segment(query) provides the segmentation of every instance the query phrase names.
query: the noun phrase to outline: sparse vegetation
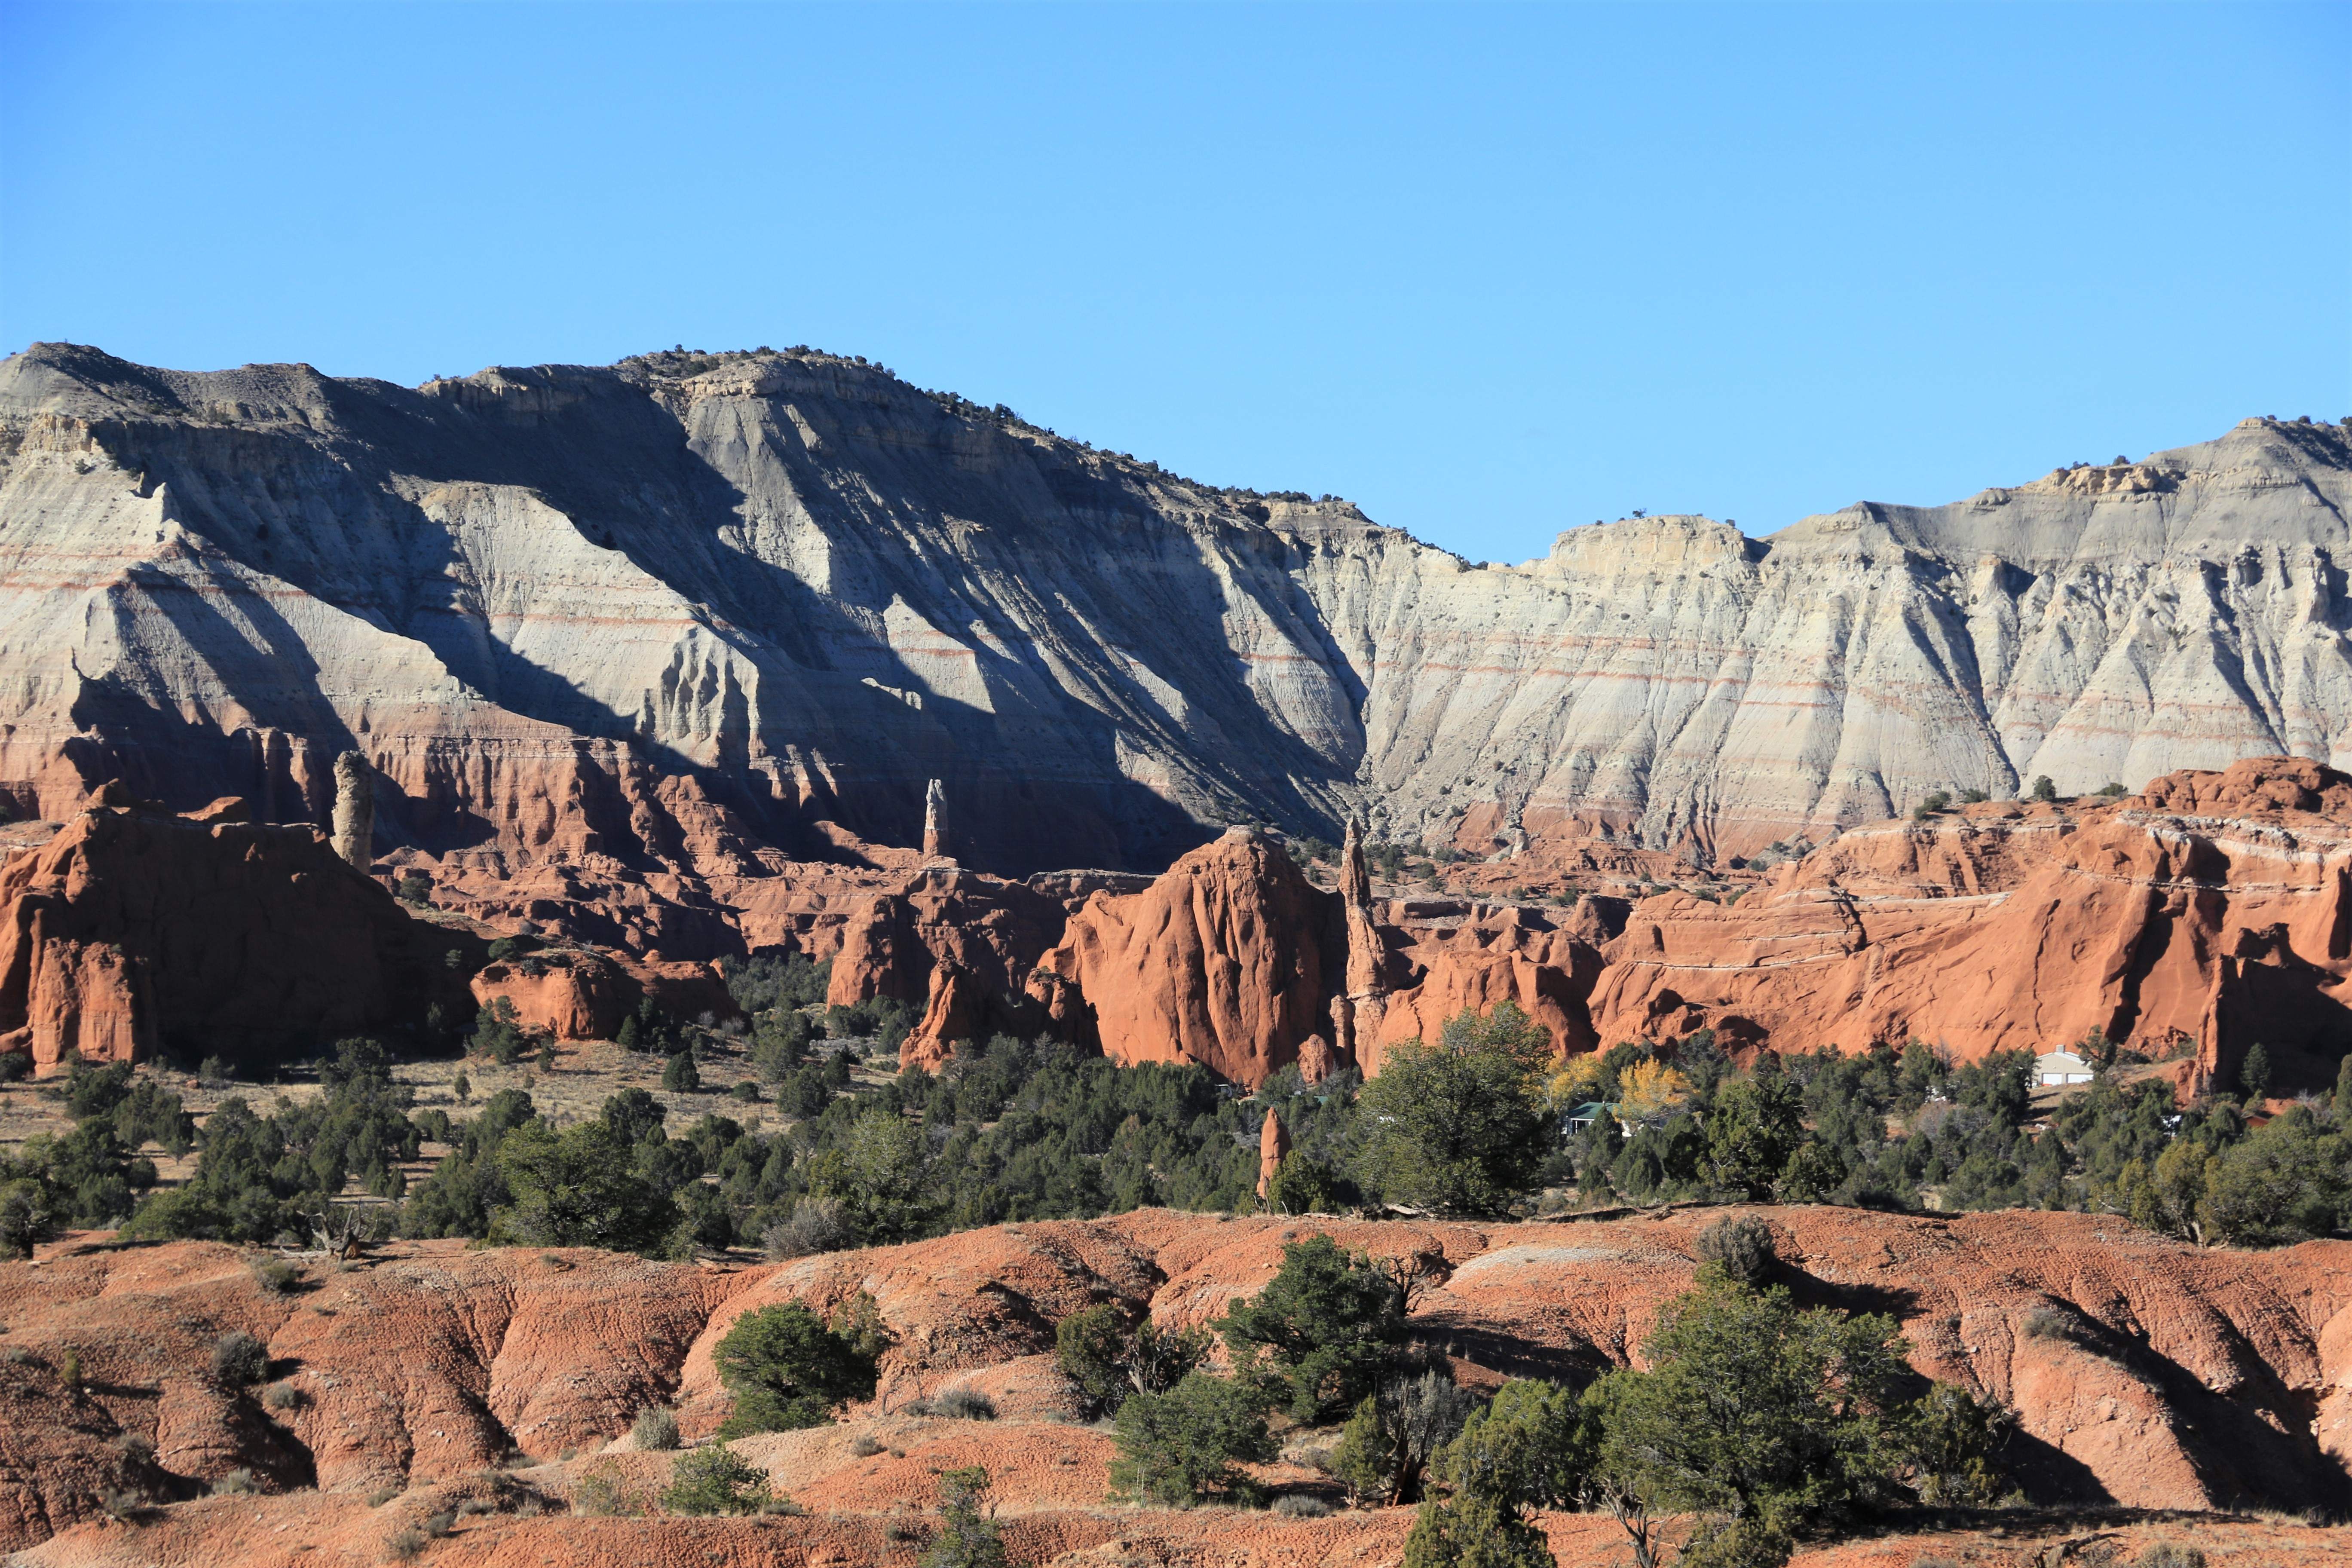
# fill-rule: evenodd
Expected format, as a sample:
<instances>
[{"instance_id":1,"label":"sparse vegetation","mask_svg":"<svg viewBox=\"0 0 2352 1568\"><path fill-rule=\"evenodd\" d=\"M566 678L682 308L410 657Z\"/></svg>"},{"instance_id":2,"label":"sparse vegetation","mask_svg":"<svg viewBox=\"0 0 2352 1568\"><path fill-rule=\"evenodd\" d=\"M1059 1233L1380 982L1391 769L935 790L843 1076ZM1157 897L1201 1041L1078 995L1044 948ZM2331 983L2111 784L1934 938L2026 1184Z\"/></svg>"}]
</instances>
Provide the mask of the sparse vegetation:
<instances>
[{"instance_id":1,"label":"sparse vegetation","mask_svg":"<svg viewBox=\"0 0 2352 1568\"><path fill-rule=\"evenodd\" d=\"M631 1436L633 1446L638 1451L649 1452L675 1450L680 1446L680 1432L675 1413L664 1406L648 1406L639 1411L632 1424Z\"/></svg>"},{"instance_id":2,"label":"sparse vegetation","mask_svg":"<svg viewBox=\"0 0 2352 1568\"><path fill-rule=\"evenodd\" d=\"M940 1477L940 1534L921 1559L922 1568L1003 1568L1008 1560L988 1497L993 1481L985 1467L972 1466L946 1470Z\"/></svg>"},{"instance_id":3,"label":"sparse vegetation","mask_svg":"<svg viewBox=\"0 0 2352 1568\"><path fill-rule=\"evenodd\" d=\"M224 1334L215 1342L209 1359L214 1380L224 1388L239 1389L260 1382L268 1375L268 1359L266 1346L252 1334L241 1330Z\"/></svg>"}]
</instances>

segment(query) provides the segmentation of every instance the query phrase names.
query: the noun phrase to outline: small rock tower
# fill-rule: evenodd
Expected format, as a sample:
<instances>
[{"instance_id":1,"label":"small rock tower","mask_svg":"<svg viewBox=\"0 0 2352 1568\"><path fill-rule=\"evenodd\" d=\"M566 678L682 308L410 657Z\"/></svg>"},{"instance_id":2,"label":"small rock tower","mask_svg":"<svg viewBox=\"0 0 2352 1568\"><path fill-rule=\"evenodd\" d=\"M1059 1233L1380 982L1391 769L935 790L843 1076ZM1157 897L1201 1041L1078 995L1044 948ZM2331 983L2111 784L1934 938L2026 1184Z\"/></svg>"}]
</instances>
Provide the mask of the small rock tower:
<instances>
[{"instance_id":1,"label":"small rock tower","mask_svg":"<svg viewBox=\"0 0 2352 1568\"><path fill-rule=\"evenodd\" d=\"M1292 1142L1287 1131L1274 1109L1269 1107L1262 1126L1260 1144L1260 1172L1256 1186L1257 1196L1262 1200L1269 1195L1271 1184L1284 1160L1292 1150Z\"/></svg>"},{"instance_id":2,"label":"small rock tower","mask_svg":"<svg viewBox=\"0 0 2352 1568\"><path fill-rule=\"evenodd\" d=\"M1383 950L1371 909L1371 885L1360 824L1351 817L1347 824L1340 867L1339 887L1347 939L1347 957L1343 988L1332 1002L1333 1046L1338 1063L1354 1065L1369 1073L1377 1068L1376 1051L1372 1048L1384 1011L1387 990L1382 974Z\"/></svg>"},{"instance_id":3,"label":"small rock tower","mask_svg":"<svg viewBox=\"0 0 2352 1568\"><path fill-rule=\"evenodd\" d=\"M949 838L947 805L942 782L932 778L928 783L922 845L922 853L929 858L945 858L949 857L948 842Z\"/></svg>"},{"instance_id":4,"label":"small rock tower","mask_svg":"<svg viewBox=\"0 0 2352 1568\"><path fill-rule=\"evenodd\" d=\"M373 784L367 763L359 752L345 752L337 758L333 771L337 787L332 817L332 845L338 856L363 874L371 868L374 808Z\"/></svg>"}]
</instances>

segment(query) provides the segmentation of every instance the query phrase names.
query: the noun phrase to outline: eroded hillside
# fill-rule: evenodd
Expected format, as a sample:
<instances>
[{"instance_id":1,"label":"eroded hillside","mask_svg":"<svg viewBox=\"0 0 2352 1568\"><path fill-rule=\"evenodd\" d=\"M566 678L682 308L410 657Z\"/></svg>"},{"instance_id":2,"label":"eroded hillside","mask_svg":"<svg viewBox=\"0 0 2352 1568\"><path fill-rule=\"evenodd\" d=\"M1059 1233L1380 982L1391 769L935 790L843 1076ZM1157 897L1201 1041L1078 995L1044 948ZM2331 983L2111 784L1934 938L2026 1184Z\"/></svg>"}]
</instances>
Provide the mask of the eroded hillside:
<instances>
[{"instance_id":1,"label":"eroded hillside","mask_svg":"<svg viewBox=\"0 0 2352 1568\"><path fill-rule=\"evenodd\" d=\"M1150 1561L1255 1561L1255 1551L1392 1554L1412 1513L1406 1508L1294 1521L1107 1506L1109 1434L1083 1423L1051 1355L1057 1321L1105 1300L1177 1324L1208 1319L1273 1276L1284 1243L1321 1229L1376 1255L1420 1256L1435 1279L1411 1325L1474 1388L1510 1376L1582 1377L1641 1357L1656 1306L1691 1284L1695 1237L1714 1214L1495 1226L1220 1218L1150 1210L1112 1219L995 1227L930 1241L720 1272L595 1253L396 1243L357 1268L312 1264L287 1294L262 1289L245 1253L212 1244L117 1247L77 1237L0 1270L8 1421L0 1430L0 1538L33 1563L373 1561L396 1531L473 1498L435 1561L698 1561L702 1551L846 1564L903 1561L926 1536L940 1469L979 1461L992 1468L1016 1561L1073 1560L1115 1542ZM2038 1503L2074 1510L2344 1509L2352 1426L2352 1245L2327 1240L2262 1255L2196 1249L2092 1216L2009 1213L1940 1218L1788 1206L1763 1210L1800 1301L1896 1315L1916 1369L2014 1406L2021 1420L2015 1470ZM810 1514L737 1522L579 1517L573 1489L592 1464L650 1497L673 1460L622 1440L642 1405L675 1402L688 1441L709 1435L726 1409L710 1348L741 1312L788 1300L825 1310L869 1291L892 1335L876 1396L837 1426L735 1442ZM225 1392L206 1363L216 1336L239 1329L267 1343L268 1383ZM1601 1561L1617 1544L1603 1516L1559 1515L1547 1522L1563 1562ZM988 1395L994 1421L950 1420L912 1407L955 1388ZM108 1496L131 1487L163 1504L125 1523L105 1518ZM1288 1460L1265 1471L1276 1487L1316 1493L1328 1479ZM254 1491L193 1500L236 1470L250 1472ZM2070 1527L2019 1516L2025 1534Z\"/></svg>"},{"instance_id":2,"label":"eroded hillside","mask_svg":"<svg viewBox=\"0 0 2352 1568\"><path fill-rule=\"evenodd\" d=\"M855 837L915 844L926 780L946 782L958 854L997 870L1091 864L1152 869L1234 820L1331 833L1353 811L1381 837L1493 849L1597 841L1718 858L1905 810L1936 789L2011 795L2043 773L2066 793L2265 753L2343 761L2352 703L2343 574L2352 451L2337 426L2250 420L2214 441L1919 509L1864 504L1753 542L1703 518L1642 519L1569 531L1540 561L1477 567L1370 521L1347 503L1207 488L827 353L656 354L609 367L500 368L411 389L273 365L201 374L144 369L83 348L40 344L0 366L0 657L12 671L0 775L23 811L58 818L110 775L182 809L234 793L268 820L325 820L332 756L357 748L376 771L380 847L416 846L477 874L560 877L574 897L626 885L689 908Z\"/></svg>"}]
</instances>

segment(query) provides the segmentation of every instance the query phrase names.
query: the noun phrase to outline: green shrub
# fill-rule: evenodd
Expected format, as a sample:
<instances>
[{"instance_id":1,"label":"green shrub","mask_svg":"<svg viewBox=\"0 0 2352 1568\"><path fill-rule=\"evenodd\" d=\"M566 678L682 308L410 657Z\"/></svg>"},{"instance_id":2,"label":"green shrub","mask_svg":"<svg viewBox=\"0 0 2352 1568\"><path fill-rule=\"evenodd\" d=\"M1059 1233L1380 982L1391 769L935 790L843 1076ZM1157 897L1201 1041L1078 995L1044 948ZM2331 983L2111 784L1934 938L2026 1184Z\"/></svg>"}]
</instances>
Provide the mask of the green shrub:
<instances>
[{"instance_id":1,"label":"green shrub","mask_svg":"<svg viewBox=\"0 0 2352 1568\"><path fill-rule=\"evenodd\" d=\"M295 1292L301 1281L301 1272L291 1261L280 1258L264 1257L254 1259L249 1270L257 1287L268 1295L283 1296Z\"/></svg>"},{"instance_id":2,"label":"green shrub","mask_svg":"<svg viewBox=\"0 0 2352 1568\"><path fill-rule=\"evenodd\" d=\"M929 1180L929 1154L922 1128L884 1101L866 1106L831 1144L810 1159L806 1181L811 1194L838 1202L842 1216L860 1239L871 1243L891 1243L921 1234L939 1207L940 1196Z\"/></svg>"},{"instance_id":3,"label":"green shrub","mask_svg":"<svg viewBox=\"0 0 2352 1568\"><path fill-rule=\"evenodd\" d=\"M488 1058L501 1066L514 1066L529 1047L530 1040L521 1028L511 999L498 995L478 1016L470 1046L474 1053Z\"/></svg>"},{"instance_id":4,"label":"green shrub","mask_svg":"<svg viewBox=\"0 0 2352 1568\"><path fill-rule=\"evenodd\" d=\"M1210 1333L1199 1328L1161 1331L1148 1317L1131 1322L1117 1309L1105 1303L1070 1315L1056 1324L1056 1365L1073 1386L1089 1417L1114 1414L1131 1394L1164 1394L1206 1360L1211 1345Z\"/></svg>"},{"instance_id":5,"label":"green shrub","mask_svg":"<svg viewBox=\"0 0 2352 1568\"><path fill-rule=\"evenodd\" d=\"M1996 1404L1981 1401L1958 1385L1937 1383L1904 1411L1893 1428L1892 1447L1906 1479L1924 1505L1943 1508L1981 1508L1992 1506L2013 1489L1999 1457L2017 1422L2013 1413Z\"/></svg>"},{"instance_id":6,"label":"green shrub","mask_svg":"<svg viewBox=\"0 0 2352 1568\"><path fill-rule=\"evenodd\" d=\"M674 1464L671 1485L662 1493L661 1505L667 1512L693 1516L753 1514L761 1511L776 1500L771 1490L766 1472L751 1464L722 1444L713 1444L682 1455Z\"/></svg>"},{"instance_id":7,"label":"green shrub","mask_svg":"<svg viewBox=\"0 0 2352 1568\"><path fill-rule=\"evenodd\" d=\"M1302 1425L1322 1425L1354 1408L1375 1386L1405 1331L1405 1292L1396 1274L1364 1253L1346 1253L1327 1235L1286 1244L1277 1274L1253 1300L1234 1300L1218 1324L1236 1374L1286 1401L1292 1419Z\"/></svg>"},{"instance_id":8,"label":"green shrub","mask_svg":"<svg viewBox=\"0 0 2352 1568\"><path fill-rule=\"evenodd\" d=\"M58 1228L48 1205L47 1194L41 1182L22 1177L0 1183L0 1258L27 1258L38 1243L52 1238Z\"/></svg>"},{"instance_id":9,"label":"green shrub","mask_svg":"<svg viewBox=\"0 0 2352 1568\"><path fill-rule=\"evenodd\" d=\"M512 1201L495 1209L488 1228L491 1239L507 1245L590 1247L651 1254L660 1250L681 1216L677 1204L631 1168L631 1152L602 1121L583 1122L557 1133L535 1119L509 1130L497 1145L495 1163Z\"/></svg>"},{"instance_id":10,"label":"green shrub","mask_svg":"<svg viewBox=\"0 0 2352 1568\"><path fill-rule=\"evenodd\" d=\"M1408 1040L1390 1056L1381 1074L1362 1089L1359 1121L1366 1137L1359 1168L1366 1182L1389 1200L1451 1215L1490 1215L1506 1213L1518 1194L1533 1184L1543 1157L1547 1122L1542 1105L1540 1070L1551 1059L1550 1036L1508 1002L1485 1019L1467 1012L1447 1022L1436 1047Z\"/></svg>"},{"instance_id":11,"label":"green shrub","mask_svg":"<svg viewBox=\"0 0 2352 1568\"><path fill-rule=\"evenodd\" d=\"M665 1406L648 1406L639 1411L632 1425L631 1436L635 1450L647 1452L675 1450L680 1446L680 1433L675 1414Z\"/></svg>"},{"instance_id":12,"label":"green shrub","mask_svg":"<svg viewBox=\"0 0 2352 1568\"><path fill-rule=\"evenodd\" d=\"M1556 1562L1541 1531L1515 1509L1490 1497L1473 1493L1423 1502L1404 1546L1402 1568L1554 1568Z\"/></svg>"},{"instance_id":13,"label":"green shrub","mask_svg":"<svg viewBox=\"0 0 2352 1568\"><path fill-rule=\"evenodd\" d=\"M1335 1215L1352 1205L1359 1196L1353 1183L1334 1164L1296 1152L1283 1160L1267 1187L1266 1205L1276 1213L1288 1215L1321 1214Z\"/></svg>"},{"instance_id":14,"label":"green shrub","mask_svg":"<svg viewBox=\"0 0 2352 1568\"><path fill-rule=\"evenodd\" d=\"M840 1405L873 1396L877 1350L856 1342L863 1337L845 1313L837 1326L829 1326L799 1302L744 1313L717 1345L713 1357L721 1382L734 1398L733 1410L720 1432L727 1436L803 1428L829 1423Z\"/></svg>"},{"instance_id":15,"label":"green shrub","mask_svg":"<svg viewBox=\"0 0 2352 1568\"><path fill-rule=\"evenodd\" d=\"M745 961L721 961L730 996L746 1014L756 1016L776 1010L791 1010L823 1003L830 977L831 961L818 965L801 953L756 955Z\"/></svg>"},{"instance_id":16,"label":"green shrub","mask_svg":"<svg viewBox=\"0 0 2352 1568\"><path fill-rule=\"evenodd\" d=\"M992 1480L985 1467L972 1466L946 1470L940 1477L941 1529L939 1536L920 1561L922 1568L1005 1568L1008 1559L987 1498Z\"/></svg>"},{"instance_id":17,"label":"green shrub","mask_svg":"<svg viewBox=\"0 0 2352 1568\"><path fill-rule=\"evenodd\" d=\"M1720 1219L1700 1233L1696 1245L1696 1258L1703 1264L1713 1263L1730 1278L1750 1286L1761 1280L1778 1262L1777 1247L1769 1227L1753 1216Z\"/></svg>"},{"instance_id":18,"label":"green shrub","mask_svg":"<svg viewBox=\"0 0 2352 1568\"><path fill-rule=\"evenodd\" d=\"M1476 1401L1433 1367L1417 1377L1388 1379L1377 1394L1362 1400L1347 1424L1330 1466L1332 1473L1348 1487L1350 1502L1362 1506L1420 1501L1426 1473L1440 1449L1458 1435Z\"/></svg>"},{"instance_id":19,"label":"green shrub","mask_svg":"<svg viewBox=\"0 0 2352 1568\"><path fill-rule=\"evenodd\" d=\"M1262 1408L1251 1391L1238 1383L1195 1371L1164 1394L1135 1394L1121 1404L1115 1421L1118 1458L1109 1468L1112 1487L1146 1502L1181 1507L1212 1498L1250 1501L1256 1489L1234 1465L1268 1460L1275 1455Z\"/></svg>"},{"instance_id":20,"label":"green shrub","mask_svg":"<svg viewBox=\"0 0 2352 1568\"><path fill-rule=\"evenodd\" d=\"M253 1334L240 1330L223 1334L214 1344L209 1363L215 1382L225 1388L238 1389L261 1382L268 1375L268 1359L267 1349Z\"/></svg>"}]
</instances>

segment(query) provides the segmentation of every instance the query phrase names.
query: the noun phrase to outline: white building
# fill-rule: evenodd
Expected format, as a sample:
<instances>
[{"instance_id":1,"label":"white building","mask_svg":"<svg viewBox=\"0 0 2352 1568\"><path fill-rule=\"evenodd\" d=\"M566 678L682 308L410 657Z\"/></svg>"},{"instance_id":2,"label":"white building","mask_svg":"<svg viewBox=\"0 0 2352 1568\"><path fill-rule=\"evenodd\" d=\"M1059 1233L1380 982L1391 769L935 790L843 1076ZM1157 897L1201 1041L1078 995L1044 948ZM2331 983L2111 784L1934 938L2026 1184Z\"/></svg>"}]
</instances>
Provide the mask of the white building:
<instances>
[{"instance_id":1,"label":"white building","mask_svg":"<svg viewBox=\"0 0 2352 1568\"><path fill-rule=\"evenodd\" d=\"M2038 1057L2035 1065L2036 1082L2041 1087L2058 1087L2089 1083L2093 1077L2093 1065L2079 1055L2066 1051L2056 1051Z\"/></svg>"}]
</instances>

